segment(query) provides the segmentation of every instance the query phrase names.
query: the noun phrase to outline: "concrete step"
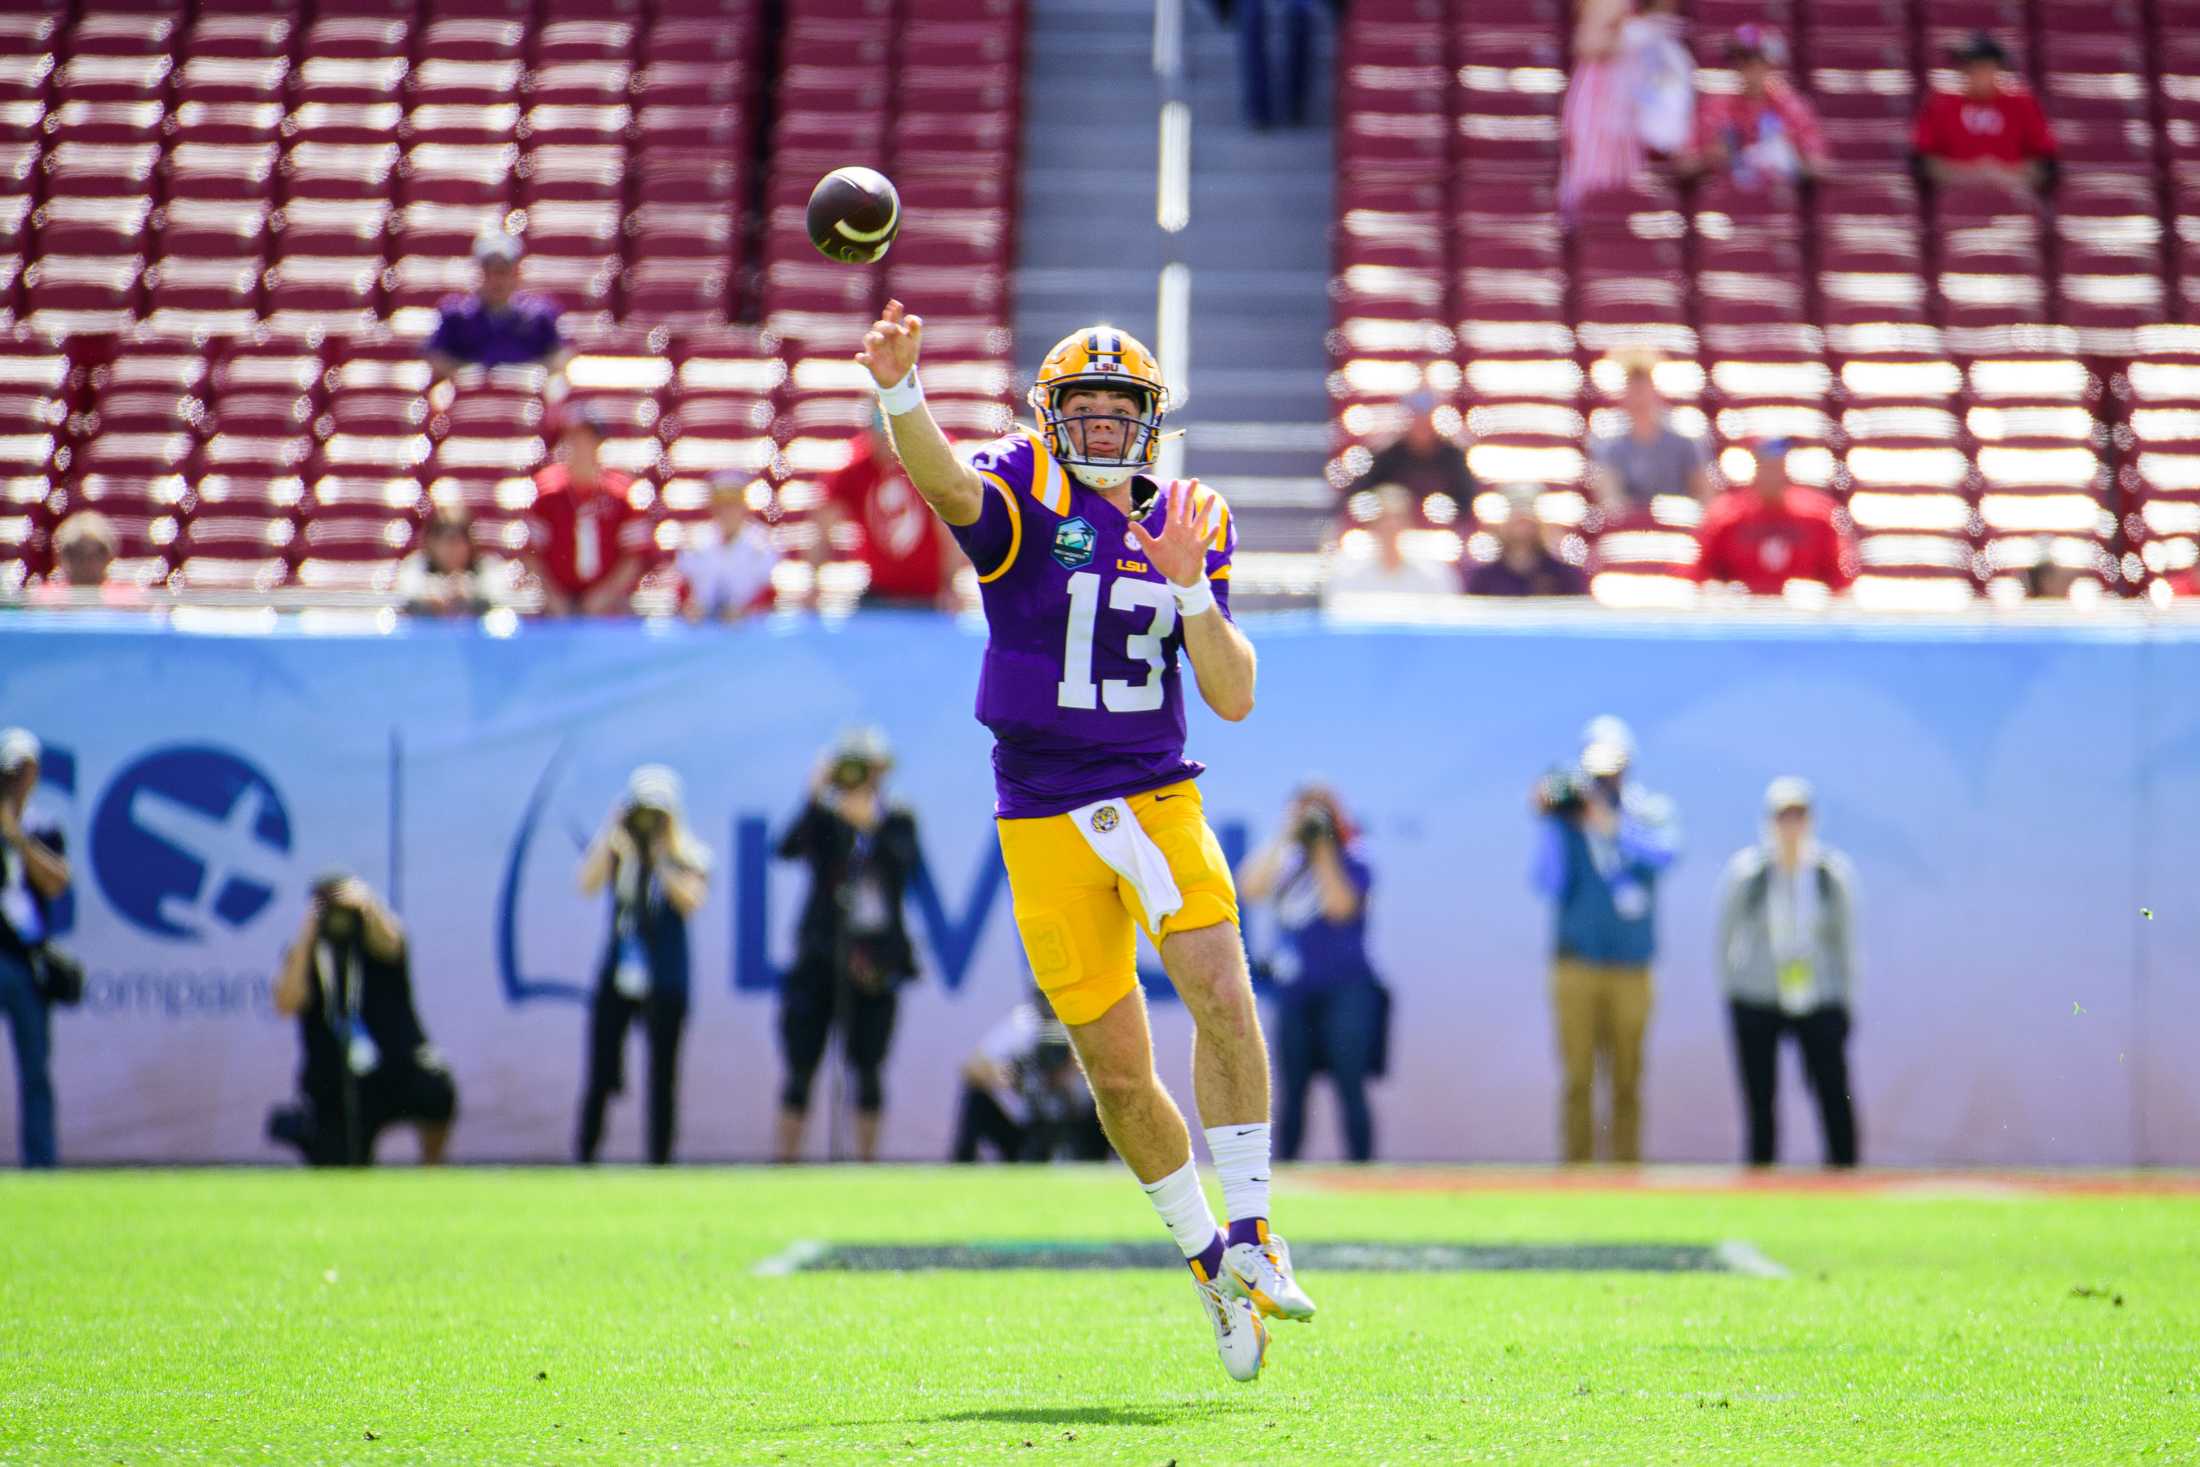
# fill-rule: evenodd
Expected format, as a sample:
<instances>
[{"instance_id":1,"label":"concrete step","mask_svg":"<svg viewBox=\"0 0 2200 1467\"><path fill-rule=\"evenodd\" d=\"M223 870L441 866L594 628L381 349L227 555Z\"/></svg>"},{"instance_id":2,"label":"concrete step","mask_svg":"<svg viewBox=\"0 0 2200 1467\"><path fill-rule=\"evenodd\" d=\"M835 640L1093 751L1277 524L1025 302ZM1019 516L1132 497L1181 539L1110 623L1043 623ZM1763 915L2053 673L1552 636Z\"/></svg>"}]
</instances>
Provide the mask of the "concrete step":
<instances>
[{"instance_id":1,"label":"concrete step","mask_svg":"<svg viewBox=\"0 0 2200 1467\"><path fill-rule=\"evenodd\" d=\"M1281 511L1331 513L1337 502L1337 495L1319 477L1227 475L1205 481L1221 492L1234 511L1241 515Z\"/></svg>"}]
</instances>

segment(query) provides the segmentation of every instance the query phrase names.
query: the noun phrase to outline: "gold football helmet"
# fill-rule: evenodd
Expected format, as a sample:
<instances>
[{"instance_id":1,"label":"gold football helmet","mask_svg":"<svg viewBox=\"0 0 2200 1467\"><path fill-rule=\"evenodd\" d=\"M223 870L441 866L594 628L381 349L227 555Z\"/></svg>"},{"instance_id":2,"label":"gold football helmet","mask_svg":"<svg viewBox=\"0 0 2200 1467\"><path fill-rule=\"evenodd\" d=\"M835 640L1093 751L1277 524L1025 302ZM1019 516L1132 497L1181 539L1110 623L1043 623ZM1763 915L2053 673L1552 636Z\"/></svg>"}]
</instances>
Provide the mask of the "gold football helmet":
<instances>
[{"instance_id":1,"label":"gold football helmet","mask_svg":"<svg viewBox=\"0 0 2200 1467\"><path fill-rule=\"evenodd\" d=\"M1039 420L1049 452L1076 478L1095 489L1111 489L1155 463L1161 439L1161 421L1169 406L1169 394L1156 357L1132 335L1104 324L1077 330L1057 343L1044 358L1028 399ZM1126 392L1139 400L1140 408L1135 416L1113 418L1124 427L1123 448L1114 456L1092 455L1070 437L1059 404L1071 391L1105 389ZM1081 422L1108 421L1108 415L1080 414Z\"/></svg>"}]
</instances>

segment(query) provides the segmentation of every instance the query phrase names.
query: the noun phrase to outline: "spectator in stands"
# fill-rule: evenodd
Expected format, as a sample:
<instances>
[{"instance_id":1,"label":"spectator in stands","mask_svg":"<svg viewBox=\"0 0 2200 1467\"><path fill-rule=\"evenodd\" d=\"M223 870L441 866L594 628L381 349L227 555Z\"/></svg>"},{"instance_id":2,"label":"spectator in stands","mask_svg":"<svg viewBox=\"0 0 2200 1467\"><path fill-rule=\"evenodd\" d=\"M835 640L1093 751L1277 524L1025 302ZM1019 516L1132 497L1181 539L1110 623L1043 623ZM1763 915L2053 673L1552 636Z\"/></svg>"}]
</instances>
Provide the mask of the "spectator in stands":
<instances>
[{"instance_id":1,"label":"spectator in stands","mask_svg":"<svg viewBox=\"0 0 2200 1467\"><path fill-rule=\"evenodd\" d=\"M799 1153L813 1079L835 1028L842 1031L845 1060L855 1079L855 1139L858 1158L871 1162L877 1155L884 1101L881 1078L897 1011L897 988L916 973L915 953L905 926L904 896L921 863L915 818L904 808L887 803L882 787L893 762L882 734L862 728L844 735L820 762L803 806L777 846L779 859L805 861L812 880L800 920L795 961L782 983L781 1032L787 1067L778 1127L776 1159L791 1163Z\"/></svg>"},{"instance_id":2,"label":"spectator in stands","mask_svg":"<svg viewBox=\"0 0 2200 1467\"><path fill-rule=\"evenodd\" d=\"M1377 491L1379 510L1365 530L1369 549L1349 553L1341 549L1324 585L1324 597L1364 592L1454 594L1461 590L1458 574L1452 566L1410 556L1404 548L1404 537L1413 529L1413 501L1402 487L1387 485Z\"/></svg>"},{"instance_id":3,"label":"spectator in stands","mask_svg":"<svg viewBox=\"0 0 2200 1467\"><path fill-rule=\"evenodd\" d=\"M1779 70L1787 65L1787 47L1779 32L1767 26L1746 23L1735 30L1726 53L1739 74L1740 90L1735 94L1705 94L1698 103L1690 169L1723 172L1744 188L1805 182L1821 173L1830 155L1815 111Z\"/></svg>"},{"instance_id":4,"label":"spectator in stands","mask_svg":"<svg viewBox=\"0 0 2200 1467\"><path fill-rule=\"evenodd\" d=\"M650 518L630 502L631 477L600 465L598 452L608 432L601 417L586 409L567 417L560 439L561 461L547 465L535 475L537 494L529 516L530 542L527 554L529 568L541 585L545 616L612 615L624 612L643 573L653 544Z\"/></svg>"},{"instance_id":5,"label":"spectator in stands","mask_svg":"<svg viewBox=\"0 0 2200 1467\"><path fill-rule=\"evenodd\" d=\"M1780 439L1761 442L1754 447L1755 469L1752 482L1724 492L1706 509L1699 531L1698 580L1705 583L1735 583L1755 595L1780 595L1791 580L1816 582L1836 591L1847 587L1855 576L1855 553L1838 507L1826 494L1791 484L1787 464L1791 443Z\"/></svg>"},{"instance_id":6,"label":"spectator in stands","mask_svg":"<svg viewBox=\"0 0 2200 1467\"><path fill-rule=\"evenodd\" d=\"M49 943L53 908L71 882L60 825L31 810L30 799L38 786L43 749L38 739L23 727L0 728L0 1015L9 1025L16 1065L21 1164L26 1168L51 1168L57 1164L55 1099L50 1070L50 1006L55 996L39 977Z\"/></svg>"},{"instance_id":7,"label":"spectator in stands","mask_svg":"<svg viewBox=\"0 0 2200 1467\"><path fill-rule=\"evenodd\" d=\"M2026 598L2037 600L2068 600L2081 579L2079 570L2058 560L2056 542L2052 537L2043 537L2037 542L2036 559L2024 571L2022 580Z\"/></svg>"},{"instance_id":8,"label":"spectator in stands","mask_svg":"<svg viewBox=\"0 0 2200 1467\"><path fill-rule=\"evenodd\" d=\"M1783 1033L1795 1035L1820 1115L1826 1165L1851 1168L1858 1163L1858 1141L1846 1056L1854 966L1855 879L1848 858L1813 839L1812 789L1806 780L1787 775L1772 781L1765 796L1767 831L1763 841L1736 854L1726 867L1717 946L1723 988L1727 996L1747 1130L1747 1160L1762 1167L1777 1160L1776 1098L1778 1046Z\"/></svg>"},{"instance_id":9,"label":"spectator in stands","mask_svg":"<svg viewBox=\"0 0 2200 1467\"><path fill-rule=\"evenodd\" d=\"M445 1153L457 1102L455 1085L439 1054L428 1041L414 1006L408 945L402 924L361 879L337 871L317 880L300 929L281 962L272 997L278 1012L298 1018L301 1042L300 1103L277 1108L268 1120L270 1138L298 1147L309 1165L372 1165L378 1133L393 1122L416 1126L423 1164L438 1164Z\"/></svg>"},{"instance_id":10,"label":"spectator in stands","mask_svg":"<svg viewBox=\"0 0 2200 1467\"><path fill-rule=\"evenodd\" d=\"M1521 485L1507 491L1508 514L1493 530L1500 546L1498 558L1474 568L1467 577L1466 590L1469 595L1517 597L1577 596L1588 593L1588 579L1583 570L1553 553L1547 541L1547 531L1538 514L1539 491L1533 485Z\"/></svg>"},{"instance_id":11,"label":"spectator in stands","mask_svg":"<svg viewBox=\"0 0 2200 1467\"><path fill-rule=\"evenodd\" d=\"M1574 219L1582 202L1598 193L1626 189L1640 182L1649 157L1680 155L1688 146L1693 118L1694 61L1683 41L1677 0L1646 0L1631 14L1630 0L1586 0L1575 30L1572 71L1561 111L1562 148L1558 200L1562 216Z\"/></svg>"},{"instance_id":12,"label":"spectator in stands","mask_svg":"<svg viewBox=\"0 0 2200 1467\"><path fill-rule=\"evenodd\" d=\"M1564 1158L1569 1163L1588 1162L1597 1154L1593 1101L1594 1078L1601 1061L1611 1096L1603 1159L1629 1163L1640 1161L1640 1089L1642 1044L1652 997L1650 969L1655 953L1655 902L1659 880L1678 854L1679 835L1671 802L1628 781L1634 752L1633 734L1620 719L1605 714L1588 723L1577 762L1538 781L1531 798L1544 825L1532 876L1535 888L1553 902L1555 919L1552 989L1563 1081L1561 1114Z\"/></svg>"},{"instance_id":13,"label":"spectator in stands","mask_svg":"<svg viewBox=\"0 0 2200 1467\"><path fill-rule=\"evenodd\" d=\"M1451 497L1461 514L1469 514L1478 487L1468 467L1463 449L1440 430L1434 419L1439 403L1433 392L1420 391L1405 398L1402 404L1411 415L1403 431L1383 448L1375 452L1368 467L1347 489L1347 495L1394 485L1405 489L1419 505L1435 493Z\"/></svg>"},{"instance_id":14,"label":"spectator in stands","mask_svg":"<svg viewBox=\"0 0 2200 1467\"><path fill-rule=\"evenodd\" d=\"M420 548L403 560L397 574L396 590L408 613L420 616L476 616L511 600L513 569L503 557L480 550L473 541L471 517L461 510L437 510L423 531Z\"/></svg>"},{"instance_id":15,"label":"spectator in stands","mask_svg":"<svg viewBox=\"0 0 2200 1467\"><path fill-rule=\"evenodd\" d=\"M599 1150L609 1096L623 1092L625 1038L631 1023L642 1020L649 1056L646 1151L649 1163L662 1166L671 1160L677 1111L678 1052L689 1007L689 920L708 897L710 852L691 835L682 815L679 776L666 766L650 764L632 770L626 792L584 856L578 879L583 896L609 890L610 926L599 963L590 1019L587 1077L581 1107L576 1150L579 1161L592 1164Z\"/></svg>"},{"instance_id":16,"label":"spectator in stands","mask_svg":"<svg viewBox=\"0 0 2200 1467\"><path fill-rule=\"evenodd\" d=\"M1238 30L1241 106L1248 127L1263 131L1278 122L1293 127L1303 124L1310 94L1312 41L1317 0L1219 0L1218 7L1226 19L1234 19ZM1275 69L1268 35L1273 11L1280 11L1283 50L1280 76ZM1340 0L1330 0L1331 9L1340 8Z\"/></svg>"},{"instance_id":17,"label":"spectator in stands","mask_svg":"<svg viewBox=\"0 0 2200 1467\"><path fill-rule=\"evenodd\" d=\"M1307 1097L1314 1076L1327 1072L1337 1095L1348 1158L1363 1163L1374 1155L1373 1120L1366 1093L1367 1082L1381 1073L1389 1004L1366 951L1366 909L1372 874L1354 828L1329 787L1311 782L1296 791L1273 838L1244 864L1239 874L1240 895L1251 904L1273 904L1283 942L1270 966L1276 985L1276 1095L1275 1154L1278 1160L1296 1160L1301 1150Z\"/></svg>"},{"instance_id":18,"label":"spectator in stands","mask_svg":"<svg viewBox=\"0 0 2200 1467\"><path fill-rule=\"evenodd\" d=\"M698 543L691 543L677 554L682 612L691 623L709 619L731 622L769 608L772 602L772 574L780 556L769 530L751 516L749 498L752 491L770 492L766 484L738 471L722 470L711 479L712 518Z\"/></svg>"},{"instance_id":19,"label":"spectator in stands","mask_svg":"<svg viewBox=\"0 0 2200 1467\"><path fill-rule=\"evenodd\" d=\"M71 589L79 591L103 587L119 548L117 532L111 520L97 510L81 510L65 518L54 531L53 546L63 583Z\"/></svg>"},{"instance_id":20,"label":"spectator in stands","mask_svg":"<svg viewBox=\"0 0 2200 1467\"><path fill-rule=\"evenodd\" d=\"M950 609L955 605L954 576L966 561L941 521L910 484L877 417L855 442L850 461L823 481L822 532L814 552L822 560L851 537L859 539L869 575L865 606Z\"/></svg>"},{"instance_id":21,"label":"spectator in stands","mask_svg":"<svg viewBox=\"0 0 2200 1467\"><path fill-rule=\"evenodd\" d=\"M119 607L143 606L150 599L145 586L131 581L110 579L110 571L119 550L119 538L112 520L96 510L81 510L65 518L52 534L57 568L42 581L26 589L24 599L29 605L49 607L90 606Z\"/></svg>"},{"instance_id":22,"label":"spectator in stands","mask_svg":"<svg viewBox=\"0 0 2200 1467\"><path fill-rule=\"evenodd\" d=\"M558 307L547 297L518 292L518 263L523 252L519 241L498 231L482 235L475 243L472 255L481 273L481 285L474 294L448 298L441 304L439 321L424 350L437 379L448 378L464 368L541 364L554 375L561 373L574 352L562 341Z\"/></svg>"},{"instance_id":23,"label":"spectator in stands","mask_svg":"<svg viewBox=\"0 0 2200 1467\"><path fill-rule=\"evenodd\" d=\"M1592 439L1587 448L1589 485L1594 500L1611 516L1622 520L1646 512L1654 498L1664 494L1706 499L1710 486L1708 446L1700 439L1685 436L1672 426L1665 402L1655 382L1655 359L1635 356L1621 362L1624 373L1623 403L1628 426L1625 431Z\"/></svg>"},{"instance_id":24,"label":"spectator in stands","mask_svg":"<svg viewBox=\"0 0 2200 1467\"><path fill-rule=\"evenodd\" d=\"M1962 90L1956 93L1934 92L1925 98L1913 134L1913 154L1922 177L1929 182L1999 184L2014 188L2044 192L2053 188L2059 164L2057 146L2045 114L2029 89L2006 75L2007 53L1997 40L1984 31L1975 33L1953 56L1962 71Z\"/></svg>"},{"instance_id":25,"label":"spectator in stands","mask_svg":"<svg viewBox=\"0 0 2200 1467\"><path fill-rule=\"evenodd\" d=\"M950 1158L957 1163L976 1163L981 1146L990 1147L999 1161L1104 1160L1110 1152L1093 1101L1075 1059L1066 1029L1035 994L1026 997L989 1029L963 1068L963 1086Z\"/></svg>"}]
</instances>

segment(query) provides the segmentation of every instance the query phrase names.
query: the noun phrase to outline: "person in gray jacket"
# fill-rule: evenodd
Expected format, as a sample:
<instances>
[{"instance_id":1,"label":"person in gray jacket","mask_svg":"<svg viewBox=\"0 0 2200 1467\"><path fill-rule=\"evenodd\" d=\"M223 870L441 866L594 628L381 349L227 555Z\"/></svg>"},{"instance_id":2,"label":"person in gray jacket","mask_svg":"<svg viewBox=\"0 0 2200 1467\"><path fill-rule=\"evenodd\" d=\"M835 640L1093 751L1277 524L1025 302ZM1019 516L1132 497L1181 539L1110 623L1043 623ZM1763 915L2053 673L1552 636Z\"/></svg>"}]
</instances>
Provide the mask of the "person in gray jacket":
<instances>
[{"instance_id":1,"label":"person in gray jacket","mask_svg":"<svg viewBox=\"0 0 2200 1467\"><path fill-rule=\"evenodd\" d=\"M1734 855L1725 871L1717 953L1729 1007L1746 1117L1748 1162L1768 1166L1777 1158L1776 1093L1778 1047L1783 1033L1795 1034L1821 1117L1827 1165L1852 1168L1858 1162L1858 1141L1846 1057L1854 967L1855 881L1851 865L1841 853L1818 845L1813 837L1812 789L1806 780L1787 775L1772 781L1766 793L1767 839Z\"/></svg>"}]
</instances>

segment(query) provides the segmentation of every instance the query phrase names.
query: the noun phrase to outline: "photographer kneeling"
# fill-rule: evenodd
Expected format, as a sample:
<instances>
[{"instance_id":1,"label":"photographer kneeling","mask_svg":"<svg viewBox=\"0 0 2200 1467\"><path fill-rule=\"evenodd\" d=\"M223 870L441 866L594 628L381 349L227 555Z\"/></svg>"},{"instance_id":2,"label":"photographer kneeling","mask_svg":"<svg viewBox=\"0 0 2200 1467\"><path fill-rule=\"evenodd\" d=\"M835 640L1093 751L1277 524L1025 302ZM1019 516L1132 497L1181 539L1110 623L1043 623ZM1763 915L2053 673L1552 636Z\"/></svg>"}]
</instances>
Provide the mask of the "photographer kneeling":
<instances>
[{"instance_id":1,"label":"photographer kneeling","mask_svg":"<svg viewBox=\"0 0 2200 1467\"><path fill-rule=\"evenodd\" d=\"M276 1010L299 1019L303 1058L300 1076L301 1103L276 1109L269 1119L269 1137L296 1146L310 1165L370 1165L379 1131L395 1121L416 1124L424 1165L442 1161L456 1107L455 1083L425 1035L413 1006L408 947L400 922L358 878L334 872L320 879L297 937L285 955L273 994Z\"/></svg>"},{"instance_id":2,"label":"photographer kneeling","mask_svg":"<svg viewBox=\"0 0 2200 1467\"><path fill-rule=\"evenodd\" d=\"M1339 1100L1348 1157L1355 1162L1369 1161L1374 1151L1373 1122L1366 1094L1366 1081L1379 1074L1387 1016L1387 995L1376 978L1365 949L1366 900L1372 877L1334 794L1324 786L1308 784L1293 797L1277 834L1239 873L1240 896L1249 903L1273 902L1285 945L1270 966L1277 986L1276 1048L1279 1079L1275 1128L1275 1156L1294 1161L1301 1148L1307 1095L1314 1075L1327 1071Z\"/></svg>"},{"instance_id":3,"label":"photographer kneeling","mask_svg":"<svg viewBox=\"0 0 2200 1467\"><path fill-rule=\"evenodd\" d=\"M856 1151L862 1161L876 1160L883 1108L882 1071L897 1011L896 988L915 974L914 954L904 921L904 894L920 863L916 822L907 810L886 805L881 789L892 759L881 734L859 729L840 739L814 776L807 800L779 844L778 857L808 863L812 882L800 920L795 962L784 978L780 1027L787 1067L778 1126L776 1160L791 1163L799 1153L813 1080L833 1030L839 1028L856 1083Z\"/></svg>"},{"instance_id":4,"label":"photographer kneeling","mask_svg":"<svg viewBox=\"0 0 2200 1467\"><path fill-rule=\"evenodd\" d=\"M600 1146L608 1097L624 1090L624 1046L628 1028L637 1016L643 1021L649 1053L647 1156L652 1165L670 1161L675 1129L678 1051L689 1006L689 951L687 920L707 899L709 852L689 834L681 817L679 776L663 765L644 765L631 772L627 793L585 855L579 874L580 891L587 896L609 885L612 923L601 960L591 1014L588 1070L579 1123L577 1154L581 1163L593 1163Z\"/></svg>"},{"instance_id":5,"label":"photographer kneeling","mask_svg":"<svg viewBox=\"0 0 2200 1467\"><path fill-rule=\"evenodd\" d=\"M1101 1161L1110 1154L1094 1103L1073 1054L1067 1030L1035 994L1020 1002L988 1031L963 1069L964 1087L959 1107L951 1160L958 1163L976 1163L981 1142L991 1147L1001 1162Z\"/></svg>"}]
</instances>

